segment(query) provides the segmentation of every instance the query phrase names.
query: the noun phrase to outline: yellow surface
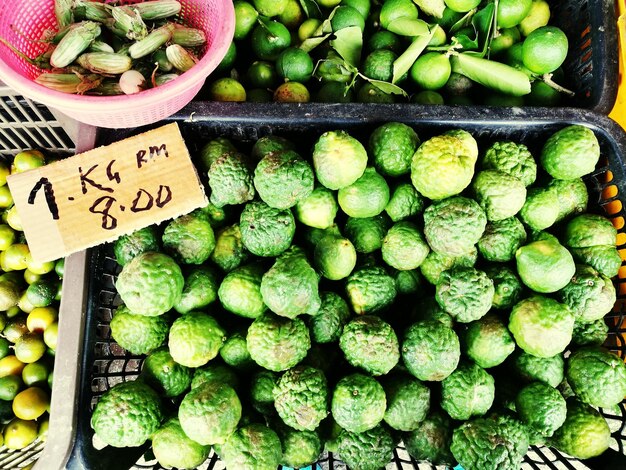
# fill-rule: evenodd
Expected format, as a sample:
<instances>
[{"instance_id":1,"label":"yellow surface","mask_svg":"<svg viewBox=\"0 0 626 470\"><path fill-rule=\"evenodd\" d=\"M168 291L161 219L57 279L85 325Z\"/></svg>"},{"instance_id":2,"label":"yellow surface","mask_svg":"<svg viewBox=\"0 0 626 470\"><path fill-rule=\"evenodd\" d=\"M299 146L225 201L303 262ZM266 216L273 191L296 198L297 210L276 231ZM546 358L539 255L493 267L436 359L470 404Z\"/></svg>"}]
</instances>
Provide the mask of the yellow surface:
<instances>
[{"instance_id":1,"label":"yellow surface","mask_svg":"<svg viewBox=\"0 0 626 470\"><path fill-rule=\"evenodd\" d=\"M626 130L626 0L617 0L617 4L619 17L618 22L619 43L620 55L620 61L619 84L617 100L615 106L609 116L616 121Z\"/></svg>"}]
</instances>

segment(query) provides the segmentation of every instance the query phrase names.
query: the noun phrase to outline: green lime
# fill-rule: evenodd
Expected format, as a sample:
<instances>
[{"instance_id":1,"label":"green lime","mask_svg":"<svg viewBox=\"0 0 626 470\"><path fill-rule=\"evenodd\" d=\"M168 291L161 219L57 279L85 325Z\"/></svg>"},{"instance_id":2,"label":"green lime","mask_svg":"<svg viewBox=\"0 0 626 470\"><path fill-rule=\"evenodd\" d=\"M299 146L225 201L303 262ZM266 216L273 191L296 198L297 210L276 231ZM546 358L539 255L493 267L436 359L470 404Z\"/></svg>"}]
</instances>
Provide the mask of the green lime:
<instances>
[{"instance_id":1,"label":"green lime","mask_svg":"<svg viewBox=\"0 0 626 470\"><path fill-rule=\"evenodd\" d=\"M5 338L0 337L0 360L8 355L10 351L10 347L11 343Z\"/></svg>"},{"instance_id":2,"label":"green lime","mask_svg":"<svg viewBox=\"0 0 626 470\"><path fill-rule=\"evenodd\" d=\"M0 186L0 208L6 209L12 206L14 202L13 199L12 195L7 184L3 186Z\"/></svg>"},{"instance_id":3,"label":"green lime","mask_svg":"<svg viewBox=\"0 0 626 470\"><path fill-rule=\"evenodd\" d=\"M249 67L246 74L247 81L250 86L254 88L272 88L276 85L278 78L275 67L271 62L263 61L255 61Z\"/></svg>"},{"instance_id":4,"label":"green lime","mask_svg":"<svg viewBox=\"0 0 626 470\"><path fill-rule=\"evenodd\" d=\"M357 93L357 101L364 103L395 103L396 101L395 95L385 92L372 83L367 82L360 87Z\"/></svg>"},{"instance_id":5,"label":"green lime","mask_svg":"<svg viewBox=\"0 0 626 470\"><path fill-rule=\"evenodd\" d=\"M363 74L369 78L376 80L386 81L391 82L393 75L393 64L397 57L396 53L387 49L380 49L372 52L366 57L363 63Z\"/></svg>"},{"instance_id":6,"label":"green lime","mask_svg":"<svg viewBox=\"0 0 626 470\"><path fill-rule=\"evenodd\" d=\"M18 153L15 157L12 166L12 172L19 173L45 165L45 157L41 151L35 150L29 150Z\"/></svg>"},{"instance_id":7,"label":"green lime","mask_svg":"<svg viewBox=\"0 0 626 470\"><path fill-rule=\"evenodd\" d=\"M42 279L42 276L38 274L34 273L28 269L27 269L23 271L23 276L25 281L29 285Z\"/></svg>"},{"instance_id":8,"label":"green lime","mask_svg":"<svg viewBox=\"0 0 626 470\"><path fill-rule=\"evenodd\" d=\"M282 51L291 45L291 36L288 29L281 23L274 21L266 21L256 26L252 33L251 42L253 52L260 60L275 60Z\"/></svg>"},{"instance_id":9,"label":"green lime","mask_svg":"<svg viewBox=\"0 0 626 470\"><path fill-rule=\"evenodd\" d=\"M215 101L228 102L242 102L246 100L246 93L244 87L236 80L232 78L226 77L225 78L221 78L212 83L209 90L211 99Z\"/></svg>"},{"instance_id":10,"label":"green lime","mask_svg":"<svg viewBox=\"0 0 626 470\"><path fill-rule=\"evenodd\" d=\"M29 421L15 418L5 427L3 437L4 435L4 445L9 449L13 449L17 450L25 448L37 438L37 423L34 421Z\"/></svg>"},{"instance_id":11,"label":"green lime","mask_svg":"<svg viewBox=\"0 0 626 470\"><path fill-rule=\"evenodd\" d=\"M317 0L317 2L321 7L326 8L333 8L340 4L342 0Z\"/></svg>"},{"instance_id":12,"label":"green lime","mask_svg":"<svg viewBox=\"0 0 626 470\"><path fill-rule=\"evenodd\" d=\"M331 19L331 25L333 32L335 32L348 27L358 27L363 33L365 26L365 22L364 18L358 10L348 5L342 5L335 10L332 18Z\"/></svg>"},{"instance_id":13,"label":"green lime","mask_svg":"<svg viewBox=\"0 0 626 470\"><path fill-rule=\"evenodd\" d=\"M55 271L59 278L63 278L64 270L64 265L65 259L63 258L59 260L58 260L55 265Z\"/></svg>"},{"instance_id":14,"label":"green lime","mask_svg":"<svg viewBox=\"0 0 626 470\"><path fill-rule=\"evenodd\" d=\"M447 36L445 31L440 25L435 25L433 31L431 40L428 44L428 46L441 46L447 43Z\"/></svg>"},{"instance_id":15,"label":"green lime","mask_svg":"<svg viewBox=\"0 0 626 470\"><path fill-rule=\"evenodd\" d=\"M233 68L235 61L237 57L237 48L234 40L230 45L224 57L220 63L216 68L216 72L225 72L229 71Z\"/></svg>"},{"instance_id":16,"label":"green lime","mask_svg":"<svg viewBox=\"0 0 626 470\"><path fill-rule=\"evenodd\" d=\"M27 245L22 243L18 243L10 246L4 251L5 260L5 265L11 270L23 270L27 268L30 255L30 251Z\"/></svg>"},{"instance_id":17,"label":"green lime","mask_svg":"<svg viewBox=\"0 0 626 470\"><path fill-rule=\"evenodd\" d=\"M234 2L235 16L235 26L234 39L241 40L245 38L250 32L256 23L258 16L257 10L249 3L246 1L238 0Z\"/></svg>"},{"instance_id":18,"label":"green lime","mask_svg":"<svg viewBox=\"0 0 626 470\"><path fill-rule=\"evenodd\" d=\"M531 83L531 93L525 97L528 104L532 106L545 106L549 107L558 106L561 101L561 93L541 80L537 80Z\"/></svg>"},{"instance_id":19,"label":"green lime","mask_svg":"<svg viewBox=\"0 0 626 470\"><path fill-rule=\"evenodd\" d=\"M532 0L500 0L498 4L497 13L497 23L500 28L510 28L519 24L527 15L530 11L532 4Z\"/></svg>"},{"instance_id":20,"label":"green lime","mask_svg":"<svg viewBox=\"0 0 626 470\"><path fill-rule=\"evenodd\" d=\"M39 424L38 429L38 437L42 442L46 442L49 428L49 421L48 417L38 421Z\"/></svg>"},{"instance_id":21,"label":"green lime","mask_svg":"<svg viewBox=\"0 0 626 470\"><path fill-rule=\"evenodd\" d=\"M356 265L357 255L354 246L349 239L332 235L322 238L315 247L314 256L315 265L320 274L324 277L331 280L338 280L343 279L349 276Z\"/></svg>"},{"instance_id":22,"label":"green lime","mask_svg":"<svg viewBox=\"0 0 626 470\"><path fill-rule=\"evenodd\" d=\"M17 231L23 231L23 228L20 216L15 205L13 205L9 210L5 212L6 216L6 223L12 228Z\"/></svg>"},{"instance_id":23,"label":"green lime","mask_svg":"<svg viewBox=\"0 0 626 470\"><path fill-rule=\"evenodd\" d=\"M323 84L316 94L314 101L320 102L337 103L349 103L354 101L354 94L353 89L340 82L330 81Z\"/></svg>"},{"instance_id":24,"label":"green lime","mask_svg":"<svg viewBox=\"0 0 626 470\"><path fill-rule=\"evenodd\" d=\"M371 5L370 0L342 0L340 5L345 5L350 6L356 9L360 13L363 18L368 18L370 13Z\"/></svg>"},{"instance_id":25,"label":"green lime","mask_svg":"<svg viewBox=\"0 0 626 470\"><path fill-rule=\"evenodd\" d=\"M304 20L305 16L303 11L298 0L287 0L286 5L282 12L278 16L278 20L283 24L290 30L296 30Z\"/></svg>"},{"instance_id":26,"label":"green lime","mask_svg":"<svg viewBox=\"0 0 626 470\"><path fill-rule=\"evenodd\" d=\"M21 377L18 375L8 375L0 378L0 400L11 401L17 396L21 389L24 384Z\"/></svg>"},{"instance_id":27,"label":"green lime","mask_svg":"<svg viewBox=\"0 0 626 470\"><path fill-rule=\"evenodd\" d=\"M21 311L27 314L29 313L35 308L29 301L26 294L25 290L20 297L20 298L17 305Z\"/></svg>"},{"instance_id":28,"label":"green lime","mask_svg":"<svg viewBox=\"0 0 626 470\"><path fill-rule=\"evenodd\" d=\"M14 343L24 334L28 333L28 329L26 323L26 318L24 315L20 315L20 316L12 318L8 321L5 327L2 332L3 336L8 340L13 343Z\"/></svg>"},{"instance_id":29,"label":"green lime","mask_svg":"<svg viewBox=\"0 0 626 470\"><path fill-rule=\"evenodd\" d=\"M481 0L444 0L447 7L452 10L459 13L464 13L469 11L475 8L479 5Z\"/></svg>"},{"instance_id":30,"label":"green lime","mask_svg":"<svg viewBox=\"0 0 626 470\"><path fill-rule=\"evenodd\" d=\"M492 55L498 55L502 54L512 46L516 43L520 41L521 37L518 27L513 27L501 30L499 35L493 38L490 44L489 48Z\"/></svg>"},{"instance_id":31,"label":"green lime","mask_svg":"<svg viewBox=\"0 0 626 470\"><path fill-rule=\"evenodd\" d=\"M288 1L286 0L252 0L255 7L259 14L263 16L269 17L273 17L279 15L283 12L287 5Z\"/></svg>"},{"instance_id":32,"label":"green lime","mask_svg":"<svg viewBox=\"0 0 626 470\"><path fill-rule=\"evenodd\" d=\"M12 407L16 417L20 419L29 420L34 420L40 417L43 413L47 411L50 403L48 394L40 388L36 387L29 387L21 392L14 398Z\"/></svg>"},{"instance_id":33,"label":"green lime","mask_svg":"<svg viewBox=\"0 0 626 470\"><path fill-rule=\"evenodd\" d=\"M449 58L444 54L434 52L430 52L418 58L410 69L410 75L413 81L420 87L427 90L437 90L446 85L451 75L451 67Z\"/></svg>"},{"instance_id":34,"label":"green lime","mask_svg":"<svg viewBox=\"0 0 626 470\"><path fill-rule=\"evenodd\" d=\"M32 363L37 361L42 358L46 351L46 345L43 340L42 335L34 333L29 333L24 335L16 341L14 348L15 355L22 363Z\"/></svg>"},{"instance_id":35,"label":"green lime","mask_svg":"<svg viewBox=\"0 0 626 470\"><path fill-rule=\"evenodd\" d=\"M522 35L527 36L536 29L547 25L550 18L550 8L548 3L544 0L533 0L530 10L525 18L519 23L519 28Z\"/></svg>"},{"instance_id":36,"label":"green lime","mask_svg":"<svg viewBox=\"0 0 626 470\"><path fill-rule=\"evenodd\" d=\"M45 343L47 347L53 350L56 350L57 343L58 329L58 322L54 322L47 327L44 331L43 338Z\"/></svg>"},{"instance_id":37,"label":"green lime","mask_svg":"<svg viewBox=\"0 0 626 470\"><path fill-rule=\"evenodd\" d=\"M4 251L11 245L15 242L16 238L16 234L14 230L9 226L5 224L0 224L0 251Z\"/></svg>"},{"instance_id":38,"label":"green lime","mask_svg":"<svg viewBox=\"0 0 626 470\"><path fill-rule=\"evenodd\" d=\"M26 290L27 301L34 307L47 307L53 302L57 291L57 284L46 280L40 280L30 284Z\"/></svg>"},{"instance_id":39,"label":"green lime","mask_svg":"<svg viewBox=\"0 0 626 470\"><path fill-rule=\"evenodd\" d=\"M402 52L403 44L400 37L394 33L386 30L380 30L370 36L367 42L367 49L370 51L374 51L382 49L387 49L396 53L397 54Z\"/></svg>"},{"instance_id":40,"label":"green lime","mask_svg":"<svg viewBox=\"0 0 626 470\"><path fill-rule=\"evenodd\" d=\"M401 18L406 19L414 20L418 18L418 9L415 3L411 0L386 0L381 7L380 16L380 24L384 29L388 29L390 25L393 21Z\"/></svg>"},{"instance_id":41,"label":"green lime","mask_svg":"<svg viewBox=\"0 0 626 470\"><path fill-rule=\"evenodd\" d=\"M430 105L439 105L444 104L444 100L443 96L439 93L435 91L429 90L425 90L414 94L411 98L411 102L419 104Z\"/></svg>"},{"instance_id":42,"label":"green lime","mask_svg":"<svg viewBox=\"0 0 626 470\"><path fill-rule=\"evenodd\" d=\"M48 306L49 307L35 307L28 315L26 322L29 331L34 332L43 333L45 329L53 323L57 321L58 315L58 311L56 308Z\"/></svg>"},{"instance_id":43,"label":"green lime","mask_svg":"<svg viewBox=\"0 0 626 470\"><path fill-rule=\"evenodd\" d=\"M47 384L47 379L52 369L45 361L36 361L25 366L22 372L22 379L25 385L29 387L32 386L43 386Z\"/></svg>"},{"instance_id":44,"label":"green lime","mask_svg":"<svg viewBox=\"0 0 626 470\"><path fill-rule=\"evenodd\" d=\"M302 84L298 82L287 82L279 86L274 92L273 99L276 102L283 102L302 103L310 101L310 95L308 89Z\"/></svg>"},{"instance_id":45,"label":"green lime","mask_svg":"<svg viewBox=\"0 0 626 470\"><path fill-rule=\"evenodd\" d=\"M315 32L321 24L321 20L314 18L308 18L300 24L297 33L298 41L302 42L309 38L313 36Z\"/></svg>"},{"instance_id":46,"label":"green lime","mask_svg":"<svg viewBox=\"0 0 626 470\"><path fill-rule=\"evenodd\" d=\"M276 70L281 77L288 81L294 81L302 83L306 82L311 78L314 67L313 61L308 53L301 49L296 47L291 47L284 50L278 57L276 61Z\"/></svg>"},{"instance_id":47,"label":"green lime","mask_svg":"<svg viewBox=\"0 0 626 470\"><path fill-rule=\"evenodd\" d=\"M268 89L254 88L247 91L247 102L267 103L272 102L273 98L273 94Z\"/></svg>"},{"instance_id":48,"label":"green lime","mask_svg":"<svg viewBox=\"0 0 626 470\"><path fill-rule=\"evenodd\" d=\"M565 60L568 50L568 39L561 29L551 26L545 26L534 30L523 42L522 53L523 64L530 70L538 74L544 74L552 72L559 68Z\"/></svg>"},{"instance_id":49,"label":"green lime","mask_svg":"<svg viewBox=\"0 0 626 470\"><path fill-rule=\"evenodd\" d=\"M366 169L362 176L349 186L341 188L338 193L338 203L344 213L351 217L363 218L376 216L384 210L389 200L390 194L389 187L385 179L371 167Z\"/></svg>"}]
</instances>

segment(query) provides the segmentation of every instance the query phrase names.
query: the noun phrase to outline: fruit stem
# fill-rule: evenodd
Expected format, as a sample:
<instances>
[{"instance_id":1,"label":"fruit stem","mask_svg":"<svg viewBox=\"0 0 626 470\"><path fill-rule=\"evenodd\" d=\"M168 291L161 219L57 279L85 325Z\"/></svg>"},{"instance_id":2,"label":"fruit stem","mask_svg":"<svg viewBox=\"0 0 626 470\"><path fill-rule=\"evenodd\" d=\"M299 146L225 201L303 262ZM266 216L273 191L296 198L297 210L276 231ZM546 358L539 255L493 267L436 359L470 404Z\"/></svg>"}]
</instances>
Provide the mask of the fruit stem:
<instances>
[{"instance_id":1,"label":"fruit stem","mask_svg":"<svg viewBox=\"0 0 626 470\"><path fill-rule=\"evenodd\" d=\"M548 73L546 74L545 74L541 77L542 81L552 88L560 92L568 95L569 96L575 96L575 92L574 92L559 85L552 80L553 73Z\"/></svg>"}]
</instances>

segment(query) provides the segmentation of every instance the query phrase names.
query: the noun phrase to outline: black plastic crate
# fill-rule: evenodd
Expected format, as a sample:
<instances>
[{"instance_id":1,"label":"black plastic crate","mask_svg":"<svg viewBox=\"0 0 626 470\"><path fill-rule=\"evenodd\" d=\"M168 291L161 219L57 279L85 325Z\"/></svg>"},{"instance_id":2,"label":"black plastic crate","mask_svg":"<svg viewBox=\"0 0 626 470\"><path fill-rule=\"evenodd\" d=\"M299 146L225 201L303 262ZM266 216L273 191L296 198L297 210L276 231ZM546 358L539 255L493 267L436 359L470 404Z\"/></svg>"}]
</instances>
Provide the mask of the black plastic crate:
<instances>
[{"instance_id":1,"label":"black plastic crate","mask_svg":"<svg viewBox=\"0 0 626 470\"><path fill-rule=\"evenodd\" d=\"M288 105L279 109L273 104L257 105L253 114L243 105L239 114L233 114L230 106L217 103L195 103L165 122L178 122L192 156L209 139L219 136L226 136L244 146L263 136L273 134L295 139L303 150L311 146L323 131L343 129L365 142L373 129L384 122L397 121L412 125L422 140L454 128L461 128L471 132L483 149L488 141L508 139L525 143L534 154L540 150L547 137L557 130L569 124L581 124L590 127L599 139L602 157L597 170L586 178L590 194L589 210L605 214L619 226L618 247L626 258L626 168L623 161L626 156L626 135L612 120L584 110L561 109L553 110L531 109L523 110L458 108L443 106L424 107L421 116L409 116L402 105ZM116 264L111 245L104 245L88 251L89 264L85 286L88 296L80 393L77 402L78 423L74 450L67 467L71 469L134 469L157 470L162 469L147 452L148 447L119 449L108 447L98 451L93 444L93 433L90 427L91 411L102 394L118 382L135 379L139 373L143 357L130 355L111 339L109 324L113 310L121 302L114 288L115 279L121 268ZM602 411L610 425L613 438L612 449L596 460L583 463L544 447L531 447L522 469L611 469L626 468L626 400L614 409ZM614 311L605 317L610 329L607 347L626 358L626 271L617 279L618 300ZM431 464L414 461L400 446L394 454L394 462L387 468L398 469L435 469ZM164 124L160 123L149 127L131 130L107 130L100 134L99 144L104 145ZM318 464L322 469L342 469L347 468L331 454L325 454ZM224 469L223 465L213 452L201 469Z\"/></svg>"}]
</instances>

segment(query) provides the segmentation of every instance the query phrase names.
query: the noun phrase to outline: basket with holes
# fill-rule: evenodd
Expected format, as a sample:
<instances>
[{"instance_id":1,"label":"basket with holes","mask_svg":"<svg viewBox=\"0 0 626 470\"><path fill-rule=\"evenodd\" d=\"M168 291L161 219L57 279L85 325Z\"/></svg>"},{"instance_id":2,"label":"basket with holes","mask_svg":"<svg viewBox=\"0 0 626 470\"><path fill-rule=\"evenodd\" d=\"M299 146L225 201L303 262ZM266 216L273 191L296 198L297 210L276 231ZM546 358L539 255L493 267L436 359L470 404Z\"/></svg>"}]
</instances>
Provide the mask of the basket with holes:
<instances>
[{"instance_id":1,"label":"basket with holes","mask_svg":"<svg viewBox=\"0 0 626 470\"><path fill-rule=\"evenodd\" d=\"M332 105L287 107L278 116L272 104L257 107L255 113L223 114L230 106L217 103L194 103L189 107L194 113L194 120L187 120L183 114L174 115L169 121L178 123L191 153L195 159L206 142L217 137L225 137L231 140L240 151L247 152L258 138L270 135L280 136L295 142L302 156L310 155L310 149L324 131L343 130L365 143L374 129L386 122L399 121L412 127L423 141L452 129L465 129L475 138L482 152L494 141L510 141L526 144L533 155L538 155L547 137L569 125L578 124L590 128L595 134L599 142L601 157L596 169L584 179L589 196L587 212L605 215L618 230L617 247L622 255L626 238L624 230L624 203L626 199L626 171L624 164L626 137L621 129L609 119L590 112L570 109L554 110L549 115L530 109L512 113L508 110L484 111L433 105L420 118L403 115L401 106L383 106L354 104L338 107ZM110 322L116 309L122 302L114 284L122 268L116 260L112 245L104 245L87 251L85 267L86 322L84 330L81 385L76 404L78 423L74 448L68 464L69 469L106 469L111 468L157 470L162 469L151 450L149 440L141 447L114 448L97 439L90 424L92 413L103 394L122 382L133 381L139 376L145 356L131 354L118 345L111 336ZM581 461L549 447L534 444L529 448L522 465L524 469L590 469L624 468L626 449L626 401L614 407L600 410L610 429L610 448L597 458ZM621 357L626 357L626 325L624 321L624 268L613 281L618 292L615 307L603 318L609 332L604 346ZM387 469L445 469L412 457L399 439ZM325 452L313 468L334 469L347 468L337 454ZM100 134L100 144L107 144L147 129L105 131ZM226 466L212 450L207 459L198 469L222 469ZM219 321L227 322L228 312L219 309L218 300L207 308ZM429 382L432 397L438 397L439 389L435 382ZM243 328L253 320L235 317ZM330 382L336 380L331 369L325 369ZM244 401L248 391L245 387L239 391ZM381 314L382 318L394 313L389 311ZM184 393L172 402L177 405Z\"/></svg>"},{"instance_id":2,"label":"basket with holes","mask_svg":"<svg viewBox=\"0 0 626 470\"><path fill-rule=\"evenodd\" d=\"M0 82L0 161L9 166L16 155L21 152L34 149L40 151L48 158L62 158L74 154L75 144L59 122L48 108L21 95ZM43 435L20 449L15 449L13 444L0 446L0 469L15 470L34 465L47 449L47 440ZM3 430L9 424L10 416L4 406L2 421ZM53 358L47 355L40 360L53 370ZM26 313L21 312L11 318L27 319ZM62 315L62 310L56 302L50 306ZM3 341L10 337L9 327L1 336ZM7 313L2 311L2 325L7 324ZM44 414L37 421L47 421L52 415ZM70 444L70 433L66 437L66 451ZM5 236L8 220L2 222ZM57 375L62 379L64 373L57 370ZM38 384L44 390L49 393L46 385ZM23 383L20 390L28 388L27 384ZM23 271L13 271L21 276ZM21 243L17 236L14 243ZM49 274L43 275L50 277L55 273ZM11 410L11 402L8 401L9 406Z\"/></svg>"},{"instance_id":3,"label":"basket with holes","mask_svg":"<svg viewBox=\"0 0 626 470\"><path fill-rule=\"evenodd\" d=\"M162 85L132 95L110 96L75 95L52 90L33 81L42 71L4 46L0 47L0 77L5 83L25 96L62 112L73 119L99 127L133 127L156 122L179 110L191 100L201 88L206 78L218 65L228 49L234 30L234 10L231 0L182 0L180 13L175 17L175 22L183 23L187 26L203 30L206 37L206 43L198 61L193 67L176 79ZM33 58L47 50L47 46L38 41L48 31L58 29L54 6L56 0L45 0L34 4L26 0L2 0L0 4L0 36L27 56ZM122 2L128 5L142 0Z\"/></svg>"}]
</instances>

